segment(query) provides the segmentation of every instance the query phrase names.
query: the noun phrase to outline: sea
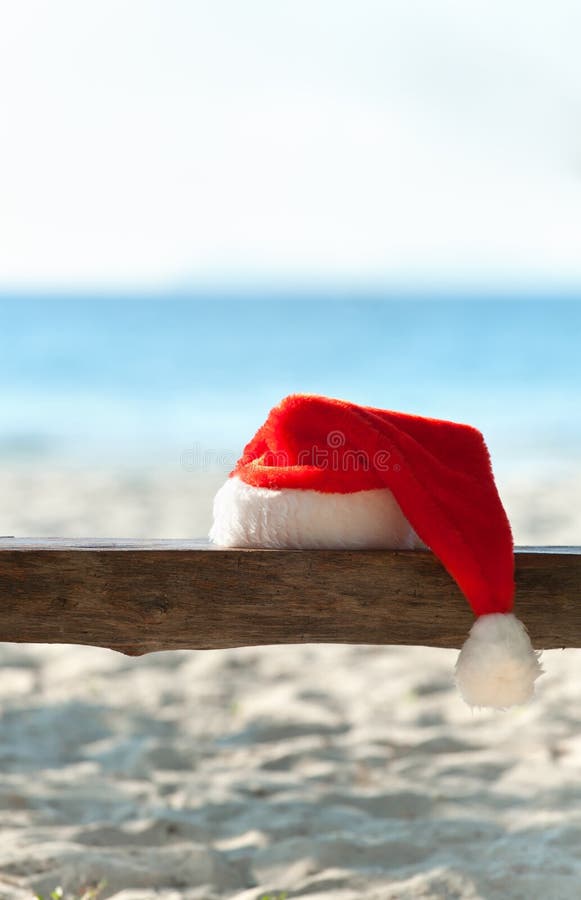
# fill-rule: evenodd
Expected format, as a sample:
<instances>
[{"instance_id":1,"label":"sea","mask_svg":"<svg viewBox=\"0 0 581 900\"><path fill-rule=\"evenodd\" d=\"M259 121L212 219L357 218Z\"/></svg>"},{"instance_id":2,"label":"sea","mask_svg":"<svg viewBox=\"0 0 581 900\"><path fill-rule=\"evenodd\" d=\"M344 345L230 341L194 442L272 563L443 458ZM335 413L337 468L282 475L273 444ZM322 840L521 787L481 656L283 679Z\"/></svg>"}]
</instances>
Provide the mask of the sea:
<instances>
[{"instance_id":1,"label":"sea","mask_svg":"<svg viewBox=\"0 0 581 900\"><path fill-rule=\"evenodd\" d=\"M190 292L150 294L38 296L0 295L0 462L82 465L229 468L273 405L288 393L307 392L347 399L358 403L474 424L486 435L495 467L513 472L536 468L581 472L581 296L446 294L304 290L297 292Z\"/></svg>"}]
</instances>

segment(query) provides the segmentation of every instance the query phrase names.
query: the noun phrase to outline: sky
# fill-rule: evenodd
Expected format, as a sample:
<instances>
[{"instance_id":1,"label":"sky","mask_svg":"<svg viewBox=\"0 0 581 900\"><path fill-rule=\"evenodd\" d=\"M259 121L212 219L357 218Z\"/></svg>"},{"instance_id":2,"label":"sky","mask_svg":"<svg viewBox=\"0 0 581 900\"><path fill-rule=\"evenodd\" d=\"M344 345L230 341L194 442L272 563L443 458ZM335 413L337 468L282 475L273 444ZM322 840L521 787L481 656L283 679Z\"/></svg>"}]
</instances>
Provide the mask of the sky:
<instances>
[{"instance_id":1,"label":"sky","mask_svg":"<svg viewBox=\"0 0 581 900\"><path fill-rule=\"evenodd\" d=\"M573 0L470 0L137 0L0 0L0 290L159 288L218 283L356 281L418 285L441 283L578 285L581 280L581 7Z\"/></svg>"}]
</instances>

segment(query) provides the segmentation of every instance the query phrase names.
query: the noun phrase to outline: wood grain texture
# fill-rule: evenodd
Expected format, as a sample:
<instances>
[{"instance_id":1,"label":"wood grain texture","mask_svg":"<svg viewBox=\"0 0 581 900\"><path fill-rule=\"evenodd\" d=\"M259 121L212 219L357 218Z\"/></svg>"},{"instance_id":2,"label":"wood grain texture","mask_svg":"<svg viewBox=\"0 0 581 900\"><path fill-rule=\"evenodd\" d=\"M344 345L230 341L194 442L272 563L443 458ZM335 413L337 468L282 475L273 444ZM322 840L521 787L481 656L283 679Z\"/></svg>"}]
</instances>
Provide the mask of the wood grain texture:
<instances>
[{"instance_id":1,"label":"wood grain texture","mask_svg":"<svg viewBox=\"0 0 581 900\"><path fill-rule=\"evenodd\" d=\"M201 541L121 541L0 538L0 641L84 644L108 647L130 655L173 649L206 649L269 644L310 642L420 645L458 648L465 639L474 617L460 591L434 555L426 551L307 551L229 550L213 548ZM516 611L528 627L534 646L547 648L581 646L581 548L518 548L516 555L517 587Z\"/></svg>"}]
</instances>

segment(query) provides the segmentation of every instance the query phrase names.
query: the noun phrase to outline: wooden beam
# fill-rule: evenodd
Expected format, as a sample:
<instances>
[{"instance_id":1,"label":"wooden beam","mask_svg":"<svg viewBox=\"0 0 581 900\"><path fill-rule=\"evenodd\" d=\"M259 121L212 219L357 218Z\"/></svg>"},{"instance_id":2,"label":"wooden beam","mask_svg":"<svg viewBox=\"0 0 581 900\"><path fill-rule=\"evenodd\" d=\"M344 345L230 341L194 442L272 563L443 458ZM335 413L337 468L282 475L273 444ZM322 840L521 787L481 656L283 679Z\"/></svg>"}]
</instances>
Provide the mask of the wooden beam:
<instances>
[{"instance_id":1,"label":"wooden beam","mask_svg":"<svg viewBox=\"0 0 581 900\"><path fill-rule=\"evenodd\" d=\"M131 655L179 648L204 649L269 644L309 642L461 646L474 618L456 585L430 551L285 551L216 549L197 541L31 540L0 538L0 641L83 644L107 647ZM581 548L518 548L516 555L517 589L516 611L527 625L535 647L581 647Z\"/></svg>"}]
</instances>

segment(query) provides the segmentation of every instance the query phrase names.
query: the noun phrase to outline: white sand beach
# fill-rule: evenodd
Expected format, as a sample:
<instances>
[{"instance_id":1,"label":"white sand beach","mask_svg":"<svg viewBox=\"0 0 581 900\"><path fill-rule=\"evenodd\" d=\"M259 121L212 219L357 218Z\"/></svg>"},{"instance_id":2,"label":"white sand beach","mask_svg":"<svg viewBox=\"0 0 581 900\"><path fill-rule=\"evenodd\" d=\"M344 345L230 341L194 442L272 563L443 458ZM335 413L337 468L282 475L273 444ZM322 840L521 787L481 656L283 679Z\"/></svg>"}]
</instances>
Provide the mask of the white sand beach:
<instances>
[{"instance_id":1,"label":"white sand beach","mask_svg":"<svg viewBox=\"0 0 581 900\"><path fill-rule=\"evenodd\" d=\"M459 698L451 681L455 651L400 647L298 646L154 654L137 660L96 648L0 644L0 898L23 900L61 887L76 898L85 887L105 881L99 896L128 900L203 900L296 897L377 900L464 898L471 900L578 900L581 890L581 650L547 652L536 698L528 707L504 713L470 711ZM36 466L0 470L0 533L20 535L196 537L208 530L211 496L221 476L203 477L189 473L49 470ZM578 477L539 480L529 476L499 484L519 543L581 543L581 485Z\"/></svg>"}]
</instances>

